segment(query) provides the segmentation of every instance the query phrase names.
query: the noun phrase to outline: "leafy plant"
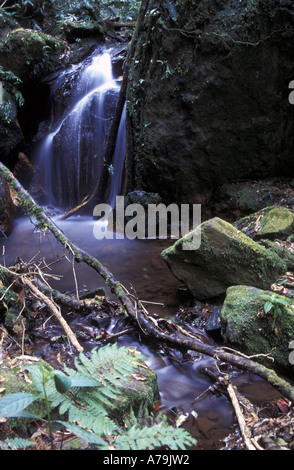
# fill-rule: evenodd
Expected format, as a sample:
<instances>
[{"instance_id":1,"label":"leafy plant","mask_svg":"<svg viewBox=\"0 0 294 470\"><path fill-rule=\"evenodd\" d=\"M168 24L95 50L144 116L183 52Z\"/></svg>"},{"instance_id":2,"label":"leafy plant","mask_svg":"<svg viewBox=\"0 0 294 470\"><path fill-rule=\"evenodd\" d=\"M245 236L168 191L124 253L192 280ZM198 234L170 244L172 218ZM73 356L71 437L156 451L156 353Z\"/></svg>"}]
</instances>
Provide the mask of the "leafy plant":
<instances>
[{"instance_id":1,"label":"leafy plant","mask_svg":"<svg viewBox=\"0 0 294 470\"><path fill-rule=\"evenodd\" d=\"M33 442L25 439L20 438L16 438L10 439L9 438L2 442L0 440L0 450L15 450L24 449L33 445L37 445Z\"/></svg>"},{"instance_id":2,"label":"leafy plant","mask_svg":"<svg viewBox=\"0 0 294 470\"><path fill-rule=\"evenodd\" d=\"M16 417L40 419L48 423L51 446L53 450L53 425L64 426L77 436L95 448L103 450L110 448L123 450L132 449L152 449L157 446L167 445L173 449L184 448L193 444L195 440L183 429L176 429L168 424L166 418L160 415L155 418L149 414L142 420L142 415L147 413L146 407L136 416L130 407L129 418L120 424L112 418L112 414L121 397L122 391L122 383L131 378L132 374L138 371L138 365L142 357L139 353L135 353L127 348L120 348L113 345L93 350L89 359L83 352L75 361L75 369L65 366L63 371L55 370L45 363L25 367L29 370L36 393L25 393L11 394L0 399L0 417ZM35 401L40 401L45 404L46 418L41 418L26 410ZM52 420L51 413L58 411L57 419Z\"/></svg>"},{"instance_id":3,"label":"leafy plant","mask_svg":"<svg viewBox=\"0 0 294 470\"><path fill-rule=\"evenodd\" d=\"M270 294L262 294L261 297L265 302L263 307L265 315L272 311L274 317L273 328L274 328L277 318L281 316L282 312L283 306L290 308L292 308L292 303L289 301L280 297L277 294L274 293Z\"/></svg>"},{"instance_id":4,"label":"leafy plant","mask_svg":"<svg viewBox=\"0 0 294 470\"><path fill-rule=\"evenodd\" d=\"M19 90L20 85L21 87L22 81L11 71L5 71L0 64L0 81L2 85L1 90L1 95L3 92L3 96L0 97L0 117L7 123L11 123L11 117L13 109L11 98L13 98L17 105L21 107L24 103L24 99L22 94ZM4 93L2 89L2 88L4 88Z\"/></svg>"}]
</instances>

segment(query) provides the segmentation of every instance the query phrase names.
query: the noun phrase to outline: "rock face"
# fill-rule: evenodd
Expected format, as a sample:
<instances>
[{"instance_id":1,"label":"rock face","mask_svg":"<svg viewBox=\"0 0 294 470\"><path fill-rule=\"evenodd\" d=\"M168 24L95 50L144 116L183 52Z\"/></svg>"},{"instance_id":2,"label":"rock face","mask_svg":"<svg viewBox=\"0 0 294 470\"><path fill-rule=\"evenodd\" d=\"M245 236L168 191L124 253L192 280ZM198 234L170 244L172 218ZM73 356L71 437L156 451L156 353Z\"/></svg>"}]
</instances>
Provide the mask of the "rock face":
<instances>
[{"instance_id":1,"label":"rock face","mask_svg":"<svg viewBox=\"0 0 294 470\"><path fill-rule=\"evenodd\" d=\"M203 223L194 230L179 240L172 246L162 252L162 256L175 276L186 285L193 295L199 300L212 298L225 293L228 287L235 285L249 285L263 289L269 289L276 279L287 270L287 265L280 259L278 255L264 248L228 223L218 218L215 218ZM201 244L199 248L193 249L193 242L201 236ZM191 244L192 249L183 249L184 243Z\"/></svg>"},{"instance_id":2,"label":"rock face","mask_svg":"<svg viewBox=\"0 0 294 470\"><path fill-rule=\"evenodd\" d=\"M132 121L134 147L135 187L160 194L164 201L204 203L216 187L226 182L242 178L269 177L279 174L288 176L293 171L294 119L294 107L289 104L289 80L294 76L293 63L291 58L293 41L293 14L291 1L267 0L218 1L214 0L175 0L163 2L154 2L134 58L128 92L129 109Z\"/></svg>"},{"instance_id":3,"label":"rock face","mask_svg":"<svg viewBox=\"0 0 294 470\"><path fill-rule=\"evenodd\" d=\"M228 289L226 298L221 312L222 334L225 341L231 344L236 345L249 355L258 354L270 354L275 360L275 365L285 368L293 370L294 366L290 364L289 359L290 350L289 345L294 337L294 312L293 308L280 304L281 312L275 320L274 315L274 307L268 313L264 313L263 309L267 297L270 298L273 294L272 292L268 292L247 286L235 286ZM274 306L279 305L279 301L290 303L289 299L274 293Z\"/></svg>"}]
</instances>

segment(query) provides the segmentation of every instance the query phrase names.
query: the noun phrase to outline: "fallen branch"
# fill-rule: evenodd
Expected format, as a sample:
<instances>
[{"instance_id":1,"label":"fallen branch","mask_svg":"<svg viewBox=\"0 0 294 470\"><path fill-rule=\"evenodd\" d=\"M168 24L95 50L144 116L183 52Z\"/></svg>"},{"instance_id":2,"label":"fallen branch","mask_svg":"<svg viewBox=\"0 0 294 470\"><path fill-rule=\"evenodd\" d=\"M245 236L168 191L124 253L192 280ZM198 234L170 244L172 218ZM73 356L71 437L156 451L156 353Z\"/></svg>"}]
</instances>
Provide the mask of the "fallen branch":
<instances>
[{"instance_id":1,"label":"fallen branch","mask_svg":"<svg viewBox=\"0 0 294 470\"><path fill-rule=\"evenodd\" d=\"M255 446L252 443L250 437L250 432L248 428L241 409L240 405L233 387L231 383L229 383L227 387L227 390L230 398L237 418L241 433L245 443L247 449L250 450L256 450Z\"/></svg>"},{"instance_id":2,"label":"fallen branch","mask_svg":"<svg viewBox=\"0 0 294 470\"><path fill-rule=\"evenodd\" d=\"M49 229L55 237L75 258L76 262L83 262L100 274L120 302L124 310L129 316L140 328L146 336L150 335L157 339L175 347L182 347L188 349L193 350L231 364L239 368L252 372L268 381L271 385L277 389L294 404L294 388L287 381L279 377L273 370L251 360L225 351L221 348L216 348L191 338L189 334L185 335L175 329L175 334L169 332L167 333L162 329L158 327L158 320L157 322L149 316L146 310L138 301L134 301L120 282L116 280L112 273L96 258L92 256L71 241L46 214L43 208L38 206L30 195L7 168L0 162L0 174L17 193L19 197L21 207L39 222L43 228Z\"/></svg>"},{"instance_id":3,"label":"fallen branch","mask_svg":"<svg viewBox=\"0 0 294 470\"><path fill-rule=\"evenodd\" d=\"M0 266L1 273L6 273L15 280L21 283L21 286L28 287L32 294L43 302L49 308L52 313L57 319L63 328L69 339L72 344L77 350L79 352L83 351L83 347L78 342L75 335L71 329L62 315L60 311L51 299L39 290L38 288L31 279L33 273L19 273L15 272L11 269L5 268L7 267ZM25 308L25 304L24 303L19 316Z\"/></svg>"},{"instance_id":4,"label":"fallen branch","mask_svg":"<svg viewBox=\"0 0 294 470\"><path fill-rule=\"evenodd\" d=\"M63 317L59 310L53 302L35 286L33 282L26 277L22 275L22 280L24 284L28 286L29 288L38 298L44 302L58 320L68 337L73 346L77 349L78 352L82 352L83 348L77 340L75 335Z\"/></svg>"},{"instance_id":5,"label":"fallen branch","mask_svg":"<svg viewBox=\"0 0 294 470\"><path fill-rule=\"evenodd\" d=\"M51 288L51 287L38 279L36 282L39 289L42 293L53 298L57 302L76 311L93 311L101 308L101 304L99 299L93 298L81 300L76 299L72 296L63 293L56 289Z\"/></svg>"}]
</instances>

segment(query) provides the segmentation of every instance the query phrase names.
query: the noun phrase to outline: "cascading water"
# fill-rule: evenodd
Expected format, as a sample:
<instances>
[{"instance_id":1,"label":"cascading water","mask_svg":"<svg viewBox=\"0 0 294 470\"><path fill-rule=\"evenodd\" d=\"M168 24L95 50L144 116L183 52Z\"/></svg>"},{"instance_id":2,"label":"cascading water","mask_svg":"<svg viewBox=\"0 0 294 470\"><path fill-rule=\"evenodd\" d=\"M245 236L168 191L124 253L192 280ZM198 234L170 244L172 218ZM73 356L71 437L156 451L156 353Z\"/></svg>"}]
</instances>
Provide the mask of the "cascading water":
<instances>
[{"instance_id":1,"label":"cascading water","mask_svg":"<svg viewBox=\"0 0 294 470\"><path fill-rule=\"evenodd\" d=\"M38 149L38 161L40 180L46 194L44 203L51 204L65 209L73 207L82 202L92 191L102 174L104 163L104 155L107 137L110 127L120 88L113 76L112 69L111 56L109 52L103 52L93 58L80 74L72 90L72 97L64 114L52 126L53 130L43 139ZM118 133L113 161L112 175L108 199L105 203L114 204L116 196L120 190L124 163L125 149L125 120L126 114L124 108ZM58 79L60 84L62 80L62 74Z\"/></svg>"}]
</instances>

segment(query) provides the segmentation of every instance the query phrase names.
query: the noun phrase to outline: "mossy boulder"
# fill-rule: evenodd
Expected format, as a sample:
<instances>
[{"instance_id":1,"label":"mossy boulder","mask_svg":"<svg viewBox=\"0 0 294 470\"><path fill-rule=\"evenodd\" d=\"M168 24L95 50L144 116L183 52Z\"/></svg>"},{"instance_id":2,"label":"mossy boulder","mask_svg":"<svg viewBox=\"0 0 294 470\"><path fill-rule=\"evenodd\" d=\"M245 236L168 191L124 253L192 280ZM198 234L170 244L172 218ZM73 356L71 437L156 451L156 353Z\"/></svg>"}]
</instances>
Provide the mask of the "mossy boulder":
<instances>
[{"instance_id":1,"label":"mossy boulder","mask_svg":"<svg viewBox=\"0 0 294 470\"><path fill-rule=\"evenodd\" d=\"M162 256L173 274L186 285L193 295L200 300L212 298L225 293L228 287L235 285L250 285L263 289L269 289L278 277L286 272L288 266L278 255L261 246L229 223L216 217L205 222L179 240L173 245L162 252ZM199 248L197 244L197 240L201 240Z\"/></svg>"},{"instance_id":2,"label":"mossy boulder","mask_svg":"<svg viewBox=\"0 0 294 470\"><path fill-rule=\"evenodd\" d=\"M91 37L100 38L101 42L104 42L104 30L102 26L98 22L94 21L64 21L62 25L62 29L64 33L66 38L69 42L73 42L77 39L81 39Z\"/></svg>"},{"instance_id":3,"label":"mossy boulder","mask_svg":"<svg viewBox=\"0 0 294 470\"><path fill-rule=\"evenodd\" d=\"M266 299L271 297L273 293L268 291L264 291L250 286L233 286L228 289L225 301L221 312L222 336L225 342L235 346L239 348L248 355L263 354L269 354L274 358L276 366L294 371L294 366L289 363L289 344L294 338L294 310L291 306L290 300L283 296L273 294L276 300L273 304L273 308L266 314L264 310ZM275 319L274 311L275 305L279 305L281 312ZM279 303L280 301L289 303L289 307Z\"/></svg>"},{"instance_id":4,"label":"mossy boulder","mask_svg":"<svg viewBox=\"0 0 294 470\"><path fill-rule=\"evenodd\" d=\"M253 214L243 218L234 223L235 227L242 231L253 239L259 240L264 239L268 239L272 240L277 238L281 239L285 239L293 233L294 229L294 212L284 207L276 206L270 206L259 211Z\"/></svg>"},{"instance_id":5,"label":"mossy boulder","mask_svg":"<svg viewBox=\"0 0 294 470\"><path fill-rule=\"evenodd\" d=\"M286 241L281 241L261 240L260 243L266 248L276 253L286 264L289 271L294 271L294 243L288 240Z\"/></svg>"},{"instance_id":6,"label":"mossy boulder","mask_svg":"<svg viewBox=\"0 0 294 470\"><path fill-rule=\"evenodd\" d=\"M33 30L23 28L19 28L10 32L4 40L0 44L0 62L5 70L10 70L25 83L35 77L45 76L55 68L61 65L59 61L60 55L64 52L67 47L66 43L48 34Z\"/></svg>"}]
</instances>

